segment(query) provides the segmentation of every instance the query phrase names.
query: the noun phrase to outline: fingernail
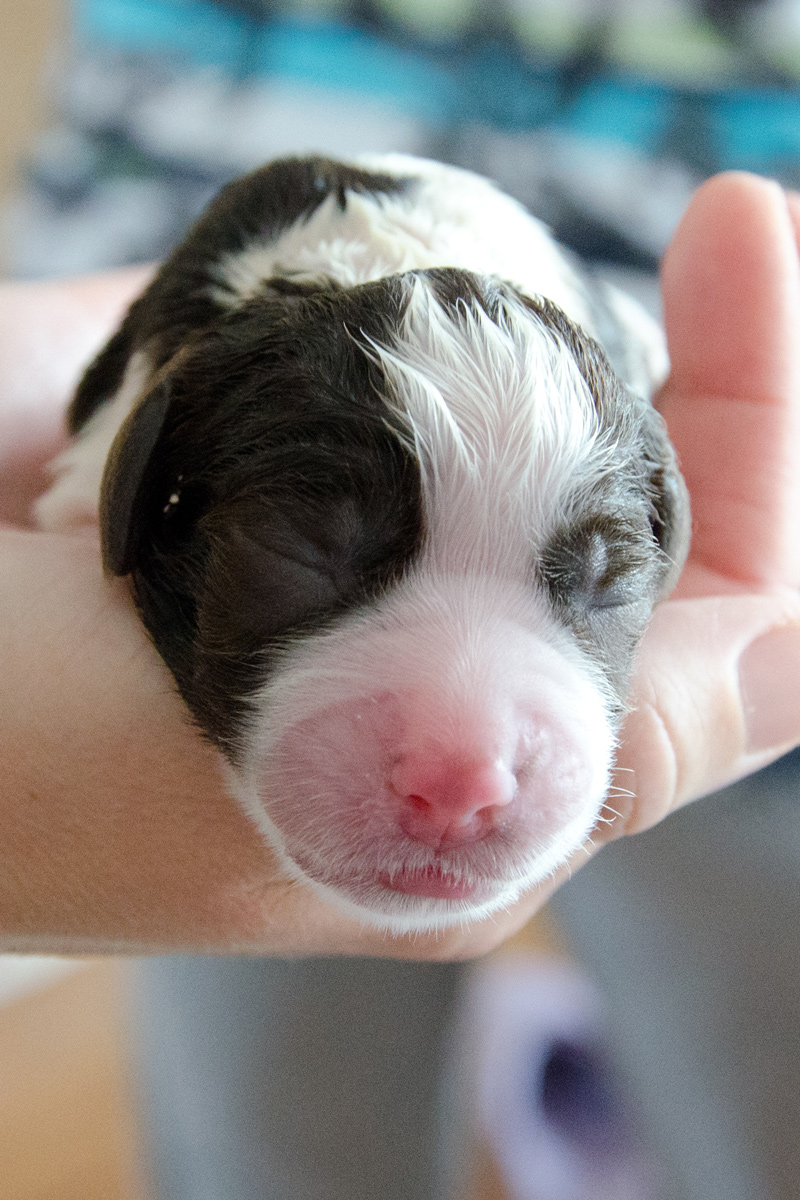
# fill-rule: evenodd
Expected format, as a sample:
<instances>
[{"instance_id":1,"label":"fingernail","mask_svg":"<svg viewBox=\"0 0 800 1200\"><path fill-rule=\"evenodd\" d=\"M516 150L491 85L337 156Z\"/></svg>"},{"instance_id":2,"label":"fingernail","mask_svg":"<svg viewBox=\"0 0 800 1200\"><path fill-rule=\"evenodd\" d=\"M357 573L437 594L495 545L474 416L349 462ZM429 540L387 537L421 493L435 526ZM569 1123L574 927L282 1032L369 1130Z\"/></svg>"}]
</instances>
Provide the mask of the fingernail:
<instances>
[{"instance_id":1,"label":"fingernail","mask_svg":"<svg viewBox=\"0 0 800 1200\"><path fill-rule=\"evenodd\" d=\"M745 721L747 751L754 752L776 748L800 740L800 627L789 626L773 630L758 638L745 649L739 659L739 681Z\"/></svg>"}]
</instances>

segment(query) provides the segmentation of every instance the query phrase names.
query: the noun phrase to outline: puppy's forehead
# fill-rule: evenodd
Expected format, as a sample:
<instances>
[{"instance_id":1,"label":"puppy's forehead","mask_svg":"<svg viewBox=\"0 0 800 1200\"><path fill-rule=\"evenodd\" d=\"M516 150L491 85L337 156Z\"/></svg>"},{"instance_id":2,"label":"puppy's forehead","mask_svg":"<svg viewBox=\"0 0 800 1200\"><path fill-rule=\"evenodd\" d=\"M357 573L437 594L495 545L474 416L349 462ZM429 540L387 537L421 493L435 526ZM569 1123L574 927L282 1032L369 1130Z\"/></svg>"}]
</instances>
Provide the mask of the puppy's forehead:
<instances>
[{"instance_id":1,"label":"puppy's forehead","mask_svg":"<svg viewBox=\"0 0 800 1200\"><path fill-rule=\"evenodd\" d=\"M442 570L518 570L522 548L526 563L553 533L584 506L586 495L613 471L617 443L608 408L583 358L591 353L589 340L554 305L523 297L502 281L453 270L434 270L406 276L405 316L393 345L374 349L387 381L389 397L404 421L421 470L428 527L427 556Z\"/></svg>"},{"instance_id":2,"label":"puppy's forehead","mask_svg":"<svg viewBox=\"0 0 800 1200\"><path fill-rule=\"evenodd\" d=\"M521 547L536 554L614 469L619 430L613 400L621 389L599 350L562 311L544 299L525 297L504 281L452 268L437 268L388 277L350 289L277 279L266 282L263 295L246 303L226 321L212 349L202 348L181 388L191 409L201 414L202 436L198 437L199 471L218 473L218 462L234 464L235 478L250 481L241 464L250 460L259 475L265 446L294 445L296 476L306 455L350 436L371 456L379 452L371 468L375 483L385 475L381 443L365 442L361 432L377 425L401 438L417 463L422 484L428 547L446 569L498 568L502 554L518 562ZM178 472L187 448L184 433L174 444L173 470ZM208 455L211 444L230 448L230 454ZM175 426L184 429L181 412L175 411ZM229 480L220 477L222 492L229 493Z\"/></svg>"}]
</instances>

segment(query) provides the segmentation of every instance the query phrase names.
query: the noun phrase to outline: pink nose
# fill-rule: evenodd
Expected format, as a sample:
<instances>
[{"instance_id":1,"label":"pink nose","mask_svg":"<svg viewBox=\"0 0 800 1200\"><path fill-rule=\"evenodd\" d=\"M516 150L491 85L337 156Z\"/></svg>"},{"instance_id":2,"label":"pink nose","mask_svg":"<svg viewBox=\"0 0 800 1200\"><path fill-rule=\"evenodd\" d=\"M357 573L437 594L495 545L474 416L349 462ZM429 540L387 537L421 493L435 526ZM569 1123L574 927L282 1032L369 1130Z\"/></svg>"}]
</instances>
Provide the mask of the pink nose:
<instances>
[{"instance_id":1,"label":"pink nose","mask_svg":"<svg viewBox=\"0 0 800 1200\"><path fill-rule=\"evenodd\" d=\"M438 849L443 843L455 844L473 841L483 836L492 828L501 810L513 800L517 785L516 776L501 762L447 760L410 752L403 756L393 767L390 778L392 789L404 802L400 818L401 827L408 836Z\"/></svg>"}]
</instances>

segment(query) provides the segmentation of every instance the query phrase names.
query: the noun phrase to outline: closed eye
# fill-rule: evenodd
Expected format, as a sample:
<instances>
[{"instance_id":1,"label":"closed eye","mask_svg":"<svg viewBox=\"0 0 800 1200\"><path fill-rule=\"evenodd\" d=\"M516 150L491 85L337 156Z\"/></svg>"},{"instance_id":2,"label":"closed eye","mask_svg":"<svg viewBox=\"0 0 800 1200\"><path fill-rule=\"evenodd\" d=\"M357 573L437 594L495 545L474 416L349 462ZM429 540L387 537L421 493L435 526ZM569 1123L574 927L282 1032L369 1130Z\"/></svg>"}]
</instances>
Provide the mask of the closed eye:
<instances>
[{"instance_id":1,"label":"closed eye","mask_svg":"<svg viewBox=\"0 0 800 1200\"><path fill-rule=\"evenodd\" d=\"M585 602L588 609L597 610L616 608L625 606L641 599L641 588L637 586L641 575L637 572L631 571L621 578L616 579L610 583L606 583L601 580L595 585Z\"/></svg>"},{"instance_id":2,"label":"closed eye","mask_svg":"<svg viewBox=\"0 0 800 1200\"><path fill-rule=\"evenodd\" d=\"M618 608L639 602L647 592L647 587L654 563L652 540L646 532L607 517L598 517L589 522L564 530L552 540L542 557L541 572L552 598L557 605L588 613Z\"/></svg>"}]
</instances>

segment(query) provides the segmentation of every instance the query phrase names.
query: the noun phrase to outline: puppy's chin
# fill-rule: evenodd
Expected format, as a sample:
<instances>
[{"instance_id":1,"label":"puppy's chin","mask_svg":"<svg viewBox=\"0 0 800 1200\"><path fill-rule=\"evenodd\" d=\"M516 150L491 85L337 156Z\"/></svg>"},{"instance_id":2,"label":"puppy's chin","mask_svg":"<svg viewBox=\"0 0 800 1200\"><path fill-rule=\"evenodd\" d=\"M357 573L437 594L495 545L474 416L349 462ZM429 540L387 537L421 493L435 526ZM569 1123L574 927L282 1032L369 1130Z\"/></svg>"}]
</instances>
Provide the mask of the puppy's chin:
<instances>
[{"instance_id":1,"label":"puppy's chin","mask_svg":"<svg viewBox=\"0 0 800 1200\"><path fill-rule=\"evenodd\" d=\"M421 870L410 868L405 870L343 875L337 879L333 875L324 880L303 869L283 853L281 857L288 874L299 882L309 886L327 903L373 928L396 934L434 932L480 920L513 904L528 886L524 881L506 882L485 879L468 882L448 872L436 868Z\"/></svg>"},{"instance_id":2,"label":"puppy's chin","mask_svg":"<svg viewBox=\"0 0 800 1200\"><path fill-rule=\"evenodd\" d=\"M316 864L309 870L304 869L281 848L282 838L276 829L271 842L278 848L287 875L315 891L327 904L375 929L397 934L434 932L479 921L510 907L528 890L551 875L559 864L584 842L588 829L579 834L576 830L567 833L560 845L549 854L531 856L527 871L501 879L435 866L424 868L415 866L359 873L355 868L341 874L321 872Z\"/></svg>"},{"instance_id":3,"label":"puppy's chin","mask_svg":"<svg viewBox=\"0 0 800 1200\"><path fill-rule=\"evenodd\" d=\"M326 822L325 805L316 825L316 835L295 838L273 818L298 802L295 795L280 805L266 806L262 797L243 787L241 778L228 768L229 784L269 844L276 850L288 877L310 887L328 903L371 927L393 933L432 932L481 920L510 907L528 890L549 877L585 842L598 817L606 790L607 764L597 764L594 786L587 789L571 817L554 826L545 842L535 810L520 816L500 831L470 845L438 851L415 844L385 828L373 841L369 832L370 821L360 828L352 813L342 815L349 832L341 836L341 828Z\"/></svg>"}]
</instances>

